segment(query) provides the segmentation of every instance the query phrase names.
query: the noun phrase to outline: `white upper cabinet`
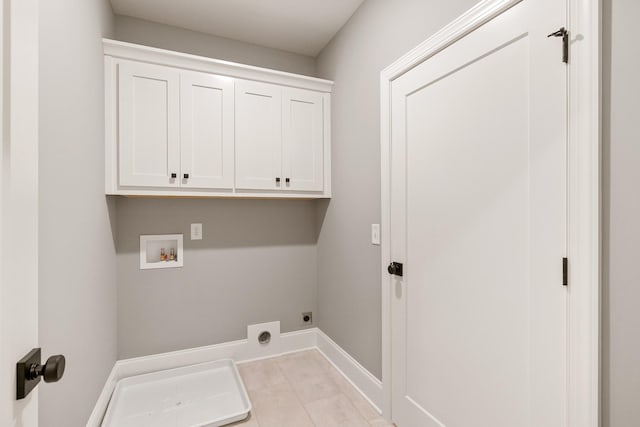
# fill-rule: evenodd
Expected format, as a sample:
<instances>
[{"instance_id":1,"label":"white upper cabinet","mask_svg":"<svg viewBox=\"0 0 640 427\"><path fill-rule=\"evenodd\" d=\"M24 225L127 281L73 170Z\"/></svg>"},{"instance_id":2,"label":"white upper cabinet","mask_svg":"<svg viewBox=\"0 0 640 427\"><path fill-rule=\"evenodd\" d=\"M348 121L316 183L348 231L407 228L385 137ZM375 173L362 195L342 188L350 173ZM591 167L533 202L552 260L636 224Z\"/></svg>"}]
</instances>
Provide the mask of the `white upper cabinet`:
<instances>
[{"instance_id":1,"label":"white upper cabinet","mask_svg":"<svg viewBox=\"0 0 640 427\"><path fill-rule=\"evenodd\" d=\"M104 39L105 58L106 140L105 146L106 162L105 190L107 194L133 196L245 197L276 198L327 198L331 196L330 164L330 95L333 83L325 80Z\"/></svg>"},{"instance_id":2,"label":"white upper cabinet","mask_svg":"<svg viewBox=\"0 0 640 427\"><path fill-rule=\"evenodd\" d=\"M234 139L234 79L202 73L183 71L181 75L181 176L181 188L233 189Z\"/></svg>"},{"instance_id":3,"label":"white upper cabinet","mask_svg":"<svg viewBox=\"0 0 640 427\"><path fill-rule=\"evenodd\" d=\"M118 133L119 147L119 177L121 186L172 187L178 186L178 180L171 178L172 174L177 174L179 170L180 153L179 92L179 72L171 68L128 61L122 61L119 65L118 75L119 123Z\"/></svg>"},{"instance_id":4,"label":"white upper cabinet","mask_svg":"<svg viewBox=\"0 0 640 427\"><path fill-rule=\"evenodd\" d=\"M283 88L283 99L282 129L283 134L282 155L283 174L285 182L284 186L287 190L304 191L322 191L324 170L323 166L324 144L323 95L317 92L291 88Z\"/></svg>"},{"instance_id":5,"label":"white upper cabinet","mask_svg":"<svg viewBox=\"0 0 640 427\"><path fill-rule=\"evenodd\" d=\"M249 81L236 81L236 188L240 190L257 190L322 192L324 185L324 124L323 93Z\"/></svg>"},{"instance_id":6,"label":"white upper cabinet","mask_svg":"<svg viewBox=\"0 0 640 427\"><path fill-rule=\"evenodd\" d=\"M282 156L281 152L282 140L282 103L281 88L275 85L248 81L236 81L236 188L243 190L280 190L282 182Z\"/></svg>"}]
</instances>

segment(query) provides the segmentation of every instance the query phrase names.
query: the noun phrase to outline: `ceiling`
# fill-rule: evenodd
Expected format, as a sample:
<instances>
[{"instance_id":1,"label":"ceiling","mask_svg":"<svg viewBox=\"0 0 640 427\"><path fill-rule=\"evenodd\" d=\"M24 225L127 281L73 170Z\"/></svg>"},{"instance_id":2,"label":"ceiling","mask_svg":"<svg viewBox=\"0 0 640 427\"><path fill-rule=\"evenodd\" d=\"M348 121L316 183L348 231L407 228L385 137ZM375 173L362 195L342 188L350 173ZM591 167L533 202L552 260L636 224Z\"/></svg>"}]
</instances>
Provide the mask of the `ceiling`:
<instances>
[{"instance_id":1,"label":"ceiling","mask_svg":"<svg viewBox=\"0 0 640 427\"><path fill-rule=\"evenodd\" d=\"M320 52L357 9L364 0L110 0L115 13L165 24L259 45L283 50L314 57Z\"/></svg>"}]
</instances>

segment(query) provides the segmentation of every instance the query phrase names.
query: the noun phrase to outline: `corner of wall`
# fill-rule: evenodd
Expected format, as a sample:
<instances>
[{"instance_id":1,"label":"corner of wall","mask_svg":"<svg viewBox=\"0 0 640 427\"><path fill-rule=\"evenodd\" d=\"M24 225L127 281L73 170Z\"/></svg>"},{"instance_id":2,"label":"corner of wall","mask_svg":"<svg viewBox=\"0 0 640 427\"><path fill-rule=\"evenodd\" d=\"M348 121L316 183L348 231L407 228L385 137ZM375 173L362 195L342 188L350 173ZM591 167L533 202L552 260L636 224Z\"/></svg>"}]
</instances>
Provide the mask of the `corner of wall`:
<instances>
[{"instance_id":1,"label":"corner of wall","mask_svg":"<svg viewBox=\"0 0 640 427\"><path fill-rule=\"evenodd\" d=\"M114 17L109 0L58 0L57 2L40 1L39 128L40 135L39 154L39 325L40 343L45 354L60 353L67 357L67 368L64 379L54 386L40 387L39 410L39 426L84 425L116 360L116 282L113 201L107 200L104 194L104 106L102 37L112 37L114 29Z\"/></svg>"}]
</instances>

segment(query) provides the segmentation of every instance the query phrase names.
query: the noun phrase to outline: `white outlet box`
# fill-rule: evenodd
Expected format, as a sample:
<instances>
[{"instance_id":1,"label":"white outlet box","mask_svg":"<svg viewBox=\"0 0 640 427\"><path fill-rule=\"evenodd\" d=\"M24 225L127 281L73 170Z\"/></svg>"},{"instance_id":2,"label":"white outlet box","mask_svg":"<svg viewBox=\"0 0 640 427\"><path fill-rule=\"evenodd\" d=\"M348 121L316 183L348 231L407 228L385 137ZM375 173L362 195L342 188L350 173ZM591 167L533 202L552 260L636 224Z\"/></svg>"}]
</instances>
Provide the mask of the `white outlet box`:
<instances>
[{"instance_id":1,"label":"white outlet box","mask_svg":"<svg viewBox=\"0 0 640 427\"><path fill-rule=\"evenodd\" d=\"M202 240L203 236L203 228L201 223L193 223L195 224L191 224L191 240Z\"/></svg>"},{"instance_id":2,"label":"white outlet box","mask_svg":"<svg viewBox=\"0 0 640 427\"><path fill-rule=\"evenodd\" d=\"M372 224L371 227L371 243L375 245L380 245L381 243L380 230L380 224Z\"/></svg>"}]
</instances>

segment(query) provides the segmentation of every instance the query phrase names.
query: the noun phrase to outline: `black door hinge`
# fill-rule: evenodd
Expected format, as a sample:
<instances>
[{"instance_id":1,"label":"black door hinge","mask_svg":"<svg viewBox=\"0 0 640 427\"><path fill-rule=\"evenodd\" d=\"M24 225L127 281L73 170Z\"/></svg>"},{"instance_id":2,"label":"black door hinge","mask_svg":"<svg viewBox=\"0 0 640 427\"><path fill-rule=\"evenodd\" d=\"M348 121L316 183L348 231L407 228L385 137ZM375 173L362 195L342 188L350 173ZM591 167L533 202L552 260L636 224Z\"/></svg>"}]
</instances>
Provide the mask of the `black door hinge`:
<instances>
[{"instance_id":1,"label":"black door hinge","mask_svg":"<svg viewBox=\"0 0 640 427\"><path fill-rule=\"evenodd\" d=\"M563 274L562 285L564 286L568 286L568 259L567 257L563 257L562 262L562 270Z\"/></svg>"},{"instance_id":2,"label":"black door hinge","mask_svg":"<svg viewBox=\"0 0 640 427\"><path fill-rule=\"evenodd\" d=\"M566 64L568 64L569 56L569 34L568 30L564 27L563 27L558 30L548 35L547 37L561 37L562 39L563 46L562 61Z\"/></svg>"}]
</instances>

